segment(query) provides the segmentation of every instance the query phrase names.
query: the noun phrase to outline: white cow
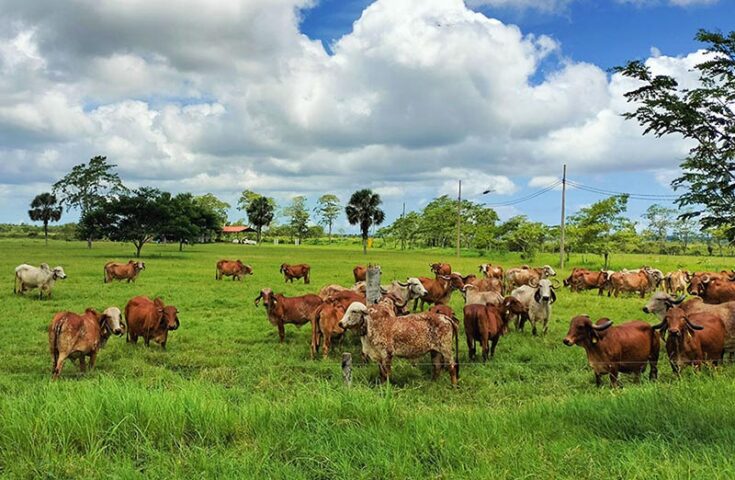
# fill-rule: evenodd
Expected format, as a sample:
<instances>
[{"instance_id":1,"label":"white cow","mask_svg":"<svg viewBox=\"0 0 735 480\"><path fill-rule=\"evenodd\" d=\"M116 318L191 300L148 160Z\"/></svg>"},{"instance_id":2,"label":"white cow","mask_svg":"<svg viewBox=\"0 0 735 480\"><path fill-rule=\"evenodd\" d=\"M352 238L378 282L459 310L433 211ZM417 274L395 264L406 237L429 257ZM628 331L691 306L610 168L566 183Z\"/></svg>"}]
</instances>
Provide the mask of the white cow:
<instances>
[{"instance_id":1,"label":"white cow","mask_svg":"<svg viewBox=\"0 0 735 480\"><path fill-rule=\"evenodd\" d=\"M412 300L422 297L428 293L426 289L417 277L408 277L405 283L395 280L389 285L385 286L381 286L383 293L392 295L407 303Z\"/></svg>"},{"instance_id":2,"label":"white cow","mask_svg":"<svg viewBox=\"0 0 735 480\"><path fill-rule=\"evenodd\" d=\"M56 280L67 278L62 266L58 266L51 270L48 264L44 263L39 267L41 268L26 264L19 265L15 270L15 278L14 293L23 294L27 291L35 288L39 288L39 298L43 298L44 292L47 298L50 298L52 289Z\"/></svg>"},{"instance_id":3,"label":"white cow","mask_svg":"<svg viewBox=\"0 0 735 480\"><path fill-rule=\"evenodd\" d=\"M465 305L481 304L482 305L490 304L495 305L500 305L503 301L503 297L500 293L493 291L479 291L475 285L470 284L466 284L461 291L465 299Z\"/></svg>"},{"instance_id":4,"label":"white cow","mask_svg":"<svg viewBox=\"0 0 735 480\"><path fill-rule=\"evenodd\" d=\"M536 326L537 322L542 322L543 326L543 333L547 334L548 322L551 316L551 304L556 301L556 295L551 282L547 279L541 279L535 287L527 285L519 287L512 291L511 296L517 298L528 311L528 319L531 323L533 336L537 334L537 330ZM526 317L520 319L519 329L522 330Z\"/></svg>"}]
</instances>

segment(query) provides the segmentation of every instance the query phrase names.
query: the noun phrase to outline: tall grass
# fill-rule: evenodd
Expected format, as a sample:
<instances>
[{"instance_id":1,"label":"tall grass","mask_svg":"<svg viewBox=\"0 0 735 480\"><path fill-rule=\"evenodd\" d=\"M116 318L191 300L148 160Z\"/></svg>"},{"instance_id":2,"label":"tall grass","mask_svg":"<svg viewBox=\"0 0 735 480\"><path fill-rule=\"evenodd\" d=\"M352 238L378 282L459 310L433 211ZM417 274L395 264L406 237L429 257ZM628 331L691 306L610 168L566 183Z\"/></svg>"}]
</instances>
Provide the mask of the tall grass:
<instances>
[{"instance_id":1,"label":"tall grass","mask_svg":"<svg viewBox=\"0 0 735 480\"><path fill-rule=\"evenodd\" d=\"M465 345L460 343L463 366L459 389L451 389L446 372L436 383L429 380L428 358L415 364L397 360L392 385L376 386L377 367L356 362L352 389L342 385L339 361L340 351L360 352L355 338L347 338L328 360L309 361L309 329L287 326L286 343L278 345L276 331L252 303L260 288L267 286L291 295L313 292L326 283L350 284L352 267L367 260L380 263L386 277L428 274L428 262L448 259L461 272L476 271L479 258L438 258L436 252L372 252L367 258L346 248L224 245L196 246L180 254L174 246L146 246L146 269L135 284L102 284L102 264L111 259L127 260L131 250L127 245L99 243L90 251L81 243L52 242L47 250L40 241L0 241L0 334L0 475L11 478L213 478L607 478L735 478L735 366L674 378L662 356L660 382L635 385L624 377L624 389L596 388L581 349L562 346L570 316L583 312L619 321L643 317L640 298L598 298L593 292L577 295L560 292L547 337L513 333L501 340L495 358L487 364L467 362ZM123 304L135 294L158 295L179 308L182 326L169 337L168 351L129 345L114 337L99 355L97 370L82 376L69 361L59 382L51 383L46 328L54 312ZM62 264L70 278L58 284L51 301L12 296L12 268L21 262L38 263ZM728 267L705 258L620 256L613 260L630 268L649 263L666 271L683 264L693 269ZM255 275L242 282L214 281L214 263L220 258L240 258L254 266ZM283 261L312 263L312 285L284 284L277 267ZM507 265L523 263L506 255L500 260ZM461 311L461 298L456 294L452 306ZM537 263L553 263L551 255Z\"/></svg>"}]
</instances>

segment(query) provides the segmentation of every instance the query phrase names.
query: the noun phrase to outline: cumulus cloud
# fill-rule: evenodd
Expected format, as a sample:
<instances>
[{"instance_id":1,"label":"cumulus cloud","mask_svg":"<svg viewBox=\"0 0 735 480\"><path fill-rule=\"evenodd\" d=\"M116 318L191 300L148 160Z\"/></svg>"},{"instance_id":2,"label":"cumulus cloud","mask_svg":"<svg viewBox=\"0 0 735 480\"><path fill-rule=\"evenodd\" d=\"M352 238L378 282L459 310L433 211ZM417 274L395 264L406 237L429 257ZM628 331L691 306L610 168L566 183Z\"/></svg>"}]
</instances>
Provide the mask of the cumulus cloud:
<instances>
[{"instance_id":1,"label":"cumulus cloud","mask_svg":"<svg viewBox=\"0 0 735 480\"><path fill-rule=\"evenodd\" d=\"M124 179L134 185L152 184L172 190L213 191L231 200L245 187L286 199L295 192L314 196L331 190L344 198L357 188L371 187L389 199L415 202L443 193L454 195L459 178L469 198L491 187L496 195L510 195L519 190L510 177L555 174L565 161L577 173L673 168L686 153L689 144L679 139L642 138L640 128L619 115L630 108L621 95L636 85L618 75L609 76L597 66L568 59L551 37L528 34L468 8L462 0L378 0L366 8L350 33L334 41L329 52L299 31L299 13L313 4L311 0L244 0L224 2L164 0L125 3L82 0L76 2L0 0L0 152L1 195L11 196L14 186L55 181L75 164L101 153L117 164ZM674 74L687 86L696 81L689 69L703 57L700 51L679 59L658 54L646 61L656 72ZM556 64L556 68L539 80L540 63Z\"/></svg>"}]
</instances>

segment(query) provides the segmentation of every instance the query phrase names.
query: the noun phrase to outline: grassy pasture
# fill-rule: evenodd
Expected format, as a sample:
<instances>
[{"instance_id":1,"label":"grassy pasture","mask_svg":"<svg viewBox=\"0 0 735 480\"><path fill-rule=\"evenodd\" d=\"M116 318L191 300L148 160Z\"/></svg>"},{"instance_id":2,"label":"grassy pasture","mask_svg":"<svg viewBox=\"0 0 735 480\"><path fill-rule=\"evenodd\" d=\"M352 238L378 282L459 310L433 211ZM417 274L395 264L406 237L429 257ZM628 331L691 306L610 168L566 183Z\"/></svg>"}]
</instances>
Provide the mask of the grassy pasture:
<instances>
[{"instance_id":1,"label":"grassy pasture","mask_svg":"<svg viewBox=\"0 0 735 480\"><path fill-rule=\"evenodd\" d=\"M276 330L252 304L260 288L268 286L289 295L314 292L327 283L351 284L353 265L368 260L382 264L385 279L429 274L428 263L445 259L461 272L476 271L479 263L488 260L510 266L524 263L514 256L455 259L450 252L373 251L365 259L357 249L283 246L197 245L180 254L175 245L149 245L143 251L147 268L135 284L102 284L104 262L131 258L130 245L99 243L90 251L83 243L51 242L48 248L36 240L0 240L0 386L0 475L10 478L467 478L735 478L735 365L674 379L666 359L659 360L660 382L634 385L623 375L624 389L596 388L582 349L561 344L570 318L579 312L620 321L643 317L640 298L601 299L593 292L578 294L560 291L547 337L513 333L501 340L493 361L469 364L463 336L460 342L461 377L459 389L451 389L446 371L438 382L430 381L430 365L396 360L391 386L376 386L377 366L356 364L352 389L343 388L338 357L343 349L359 353L359 343L348 338L327 360L309 360L309 328L286 327L286 344L278 345ZM82 376L69 361L59 382L51 383L46 328L55 311L123 306L133 295L159 296L180 309L181 328L169 336L168 352L125 344L124 339L112 338L98 357L97 370ZM13 268L20 263L45 263L64 266L69 278L57 285L52 300L12 296ZM612 268L637 267L645 263L667 271L682 265L695 270L732 268L732 259L615 255ZM215 262L221 258L240 258L254 267L255 275L240 283L214 280ZM283 262L312 264L312 284L284 284L277 267ZM573 256L570 264L597 266L598 259ZM554 256L541 256L534 264L557 263ZM461 312L461 297L456 293L451 306Z\"/></svg>"}]
</instances>

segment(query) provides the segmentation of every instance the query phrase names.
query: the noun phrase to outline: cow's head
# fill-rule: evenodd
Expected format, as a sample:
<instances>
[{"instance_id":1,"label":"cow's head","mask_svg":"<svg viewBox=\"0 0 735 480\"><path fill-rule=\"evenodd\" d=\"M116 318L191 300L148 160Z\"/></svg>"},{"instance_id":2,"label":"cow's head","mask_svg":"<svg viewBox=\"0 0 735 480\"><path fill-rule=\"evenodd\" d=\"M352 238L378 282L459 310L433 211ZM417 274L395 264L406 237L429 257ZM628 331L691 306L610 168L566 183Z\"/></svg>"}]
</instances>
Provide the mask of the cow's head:
<instances>
[{"instance_id":1,"label":"cow's head","mask_svg":"<svg viewBox=\"0 0 735 480\"><path fill-rule=\"evenodd\" d=\"M611 326L613 322L606 318L602 318L597 321L596 324L592 324L590 317L585 314L572 318L568 332L563 341L566 346L596 344L600 338L600 334Z\"/></svg>"},{"instance_id":2,"label":"cow's head","mask_svg":"<svg viewBox=\"0 0 735 480\"><path fill-rule=\"evenodd\" d=\"M439 273L441 268L441 264L439 263L434 263L429 265L430 266L430 270L434 273L437 274Z\"/></svg>"},{"instance_id":3,"label":"cow's head","mask_svg":"<svg viewBox=\"0 0 735 480\"><path fill-rule=\"evenodd\" d=\"M285 273L288 266L288 264L284 263L282 265L281 263L280 270L279 268L280 273Z\"/></svg>"},{"instance_id":4,"label":"cow's head","mask_svg":"<svg viewBox=\"0 0 735 480\"><path fill-rule=\"evenodd\" d=\"M546 277L551 277L556 276L556 272L555 271L552 267L548 265L544 265L543 270L543 276Z\"/></svg>"},{"instance_id":5,"label":"cow's head","mask_svg":"<svg viewBox=\"0 0 735 480\"><path fill-rule=\"evenodd\" d=\"M340 328L345 329L360 328L362 329L365 324L368 314L368 310L366 306L359 302L353 302L345 312L338 324Z\"/></svg>"},{"instance_id":6,"label":"cow's head","mask_svg":"<svg viewBox=\"0 0 735 480\"><path fill-rule=\"evenodd\" d=\"M179 328L180 322L178 316L178 311L176 307L172 306L165 306L163 309L163 313L161 321L161 325L168 330L175 330Z\"/></svg>"},{"instance_id":7,"label":"cow's head","mask_svg":"<svg viewBox=\"0 0 735 480\"><path fill-rule=\"evenodd\" d=\"M253 275L253 270L252 266L248 265L241 264L241 270L244 275Z\"/></svg>"},{"instance_id":8,"label":"cow's head","mask_svg":"<svg viewBox=\"0 0 735 480\"><path fill-rule=\"evenodd\" d=\"M482 264L480 265L479 266L479 272L484 274L487 275L490 265L488 264Z\"/></svg>"},{"instance_id":9,"label":"cow's head","mask_svg":"<svg viewBox=\"0 0 735 480\"><path fill-rule=\"evenodd\" d=\"M703 326L695 324L691 322L683 309L678 307L673 307L667 312L662 322L652 327L654 329L659 330L663 333L668 332L669 336L679 340L683 339L686 335L694 335L696 331L703 330Z\"/></svg>"},{"instance_id":10,"label":"cow's head","mask_svg":"<svg viewBox=\"0 0 735 480\"><path fill-rule=\"evenodd\" d=\"M271 305L275 305L276 302L271 289L269 288L265 288L260 291L259 296L255 299L254 303L257 308L261 299L263 300L263 303L266 309L269 309Z\"/></svg>"},{"instance_id":11,"label":"cow's head","mask_svg":"<svg viewBox=\"0 0 735 480\"><path fill-rule=\"evenodd\" d=\"M102 314L100 317L100 324L108 327L111 332L118 336L124 334L124 325L122 321L122 315L120 309L116 307L108 307Z\"/></svg>"},{"instance_id":12,"label":"cow's head","mask_svg":"<svg viewBox=\"0 0 735 480\"><path fill-rule=\"evenodd\" d=\"M455 273L453 273L447 276L445 275L438 276L442 279L449 282L452 289L460 290L464 288L464 283L461 276Z\"/></svg>"},{"instance_id":13,"label":"cow's head","mask_svg":"<svg viewBox=\"0 0 735 480\"><path fill-rule=\"evenodd\" d=\"M701 297L705 293L707 285L711 282L711 278L708 274L699 274L695 273L690 280L690 284L687 289L687 292L692 295L696 295Z\"/></svg>"},{"instance_id":14,"label":"cow's head","mask_svg":"<svg viewBox=\"0 0 735 480\"><path fill-rule=\"evenodd\" d=\"M503 314L505 315L509 314L518 315L523 314L526 310L525 306L514 296L507 296L503 299L502 306Z\"/></svg>"},{"instance_id":15,"label":"cow's head","mask_svg":"<svg viewBox=\"0 0 735 480\"><path fill-rule=\"evenodd\" d=\"M139 262L135 262L135 269L140 271L145 269L145 263L141 261L137 261Z\"/></svg>"},{"instance_id":16,"label":"cow's head","mask_svg":"<svg viewBox=\"0 0 735 480\"><path fill-rule=\"evenodd\" d=\"M534 300L538 303L554 303L556 300L556 294L553 287L551 282L547 279L542 279L538 281L538 285L534 294Z\"/></svg>"},{"instance_id":17,"label":"cow's head","mask_svg":"<svg viewBox=\"0 0 735 480\"><path fill-rule=\"evenodd\" d=\"M409 295L409 299L419 298L424 296L429 293L421 282L417 277L408 277L407 280L406 285L408 288Z\"/></svg>"},{"instance_id":18,"label":"cow's head","mask_svg":"<svg viewBox=\"0 0 735 480\"><path fill-rule=\"evenodd\" d=\"M65 279L67 276L61 266L58 266L54 268L52 272L54 280L55 279Z\"/></svg>"},{"instance_id":19,"label":"cow's head","mask_svg":"<svg viewBox=\"0 0 735 480\"><path fill-rule=\"evenodd\" d=\"M686 297L683 295L677 298L663 292L656 292L641 310L645 313L651 313L655 314L661 318L663 318L669 309L682 303Z\"/></svg>"}]
</instances>

